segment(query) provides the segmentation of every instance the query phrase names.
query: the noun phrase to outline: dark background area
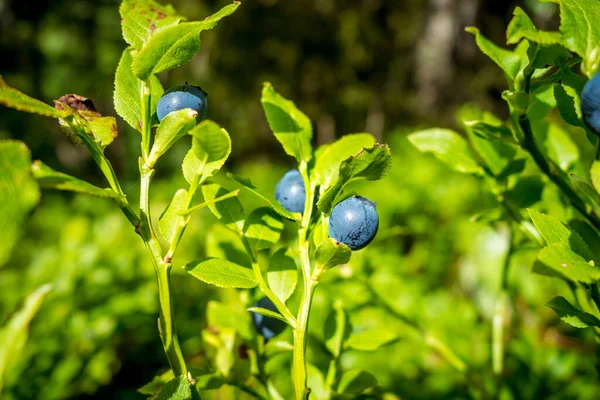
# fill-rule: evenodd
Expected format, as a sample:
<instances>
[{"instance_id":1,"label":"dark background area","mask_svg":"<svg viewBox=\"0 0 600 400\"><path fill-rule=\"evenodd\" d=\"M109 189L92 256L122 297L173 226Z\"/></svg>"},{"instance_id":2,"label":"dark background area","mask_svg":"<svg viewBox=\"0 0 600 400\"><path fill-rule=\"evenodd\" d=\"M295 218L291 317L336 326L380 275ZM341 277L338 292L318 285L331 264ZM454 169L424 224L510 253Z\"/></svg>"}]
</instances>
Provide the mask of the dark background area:
<instances>
[{"instance_id":1,"label":"dark background area","mask_svg":"<svg viewBox=\"0 0 600 400\"><path fill-rule=\"evenodd\" d=\"M203 35L202 49L192 62L160 76L165 88L185 81L202 86L209 94L210 118L219 122L236 138L232 162L262 157L281 157L276 142L269 132L259 102L262 81L271 81L276 89L295 102L315 122L316 142L324 143L346 133L366 131L380 137L399 126L439 125L454 126L454 112L458 104L473 100L486 108L503 110L500 93L506 83L486 57L478 52L471 35L463 31L464 26L477 25L492 40L501 44L515 5L525 7L540 28L558 23L554 5L527 2L470 0L342 1L329 0L299 1L244 1L240 10L227 20L227 27L220 26ZM0 5L0 70L6 81L26 93L49 102L66 93L76 93L91 98L102 113L114 115L111 102L115 67L125 44L120 35L117 1L3 1ZM84 149L74 149L53 122L39 117L19 118L19 114L3 108L0 112L0 137L21 138L29 144L36 158L51 159L72 171L93 170L93 164ZM137 171L136 165L118 165L122 155L137 151L131 129L121 122L121 135L110 149L119 171L129 176ZM175 0L174 7L191 20L202 18L224 5L224 1L195 1Z\"/></svg>"}]
</instances>

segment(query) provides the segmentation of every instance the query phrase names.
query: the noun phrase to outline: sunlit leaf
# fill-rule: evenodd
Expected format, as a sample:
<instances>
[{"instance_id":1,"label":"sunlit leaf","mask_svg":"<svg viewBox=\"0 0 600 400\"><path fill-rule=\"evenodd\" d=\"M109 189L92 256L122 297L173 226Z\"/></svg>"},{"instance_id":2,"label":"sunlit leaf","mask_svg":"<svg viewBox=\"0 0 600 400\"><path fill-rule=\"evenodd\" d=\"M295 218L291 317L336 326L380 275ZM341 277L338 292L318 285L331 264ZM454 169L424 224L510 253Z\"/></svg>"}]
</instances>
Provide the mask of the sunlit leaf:
<instances>
[{"instance_id":1,"label":"sunlit leaf","mask_svg":"<svg viewBox=\"0 0 600 400\"><path fill-rule=\"evenodd\" d=\"M287 154L294 157L299 162L307 162L311 160L312 156L312 152L311 141L313 132L310 120L303 112L298 109L292 101L286 99L276 92L270 83L265 83L263 87L261 101L267 120L272 131L277 139L282 145Z\"/></svg>"},{"instance_id":2,"label":"sunlit leaf","mask_svg":"<svg viewBox=\"0 0 600 400\"><path fill-rule=\"evenodd\" d=\"M157 130L151 151L147 161L146 161L149 166L153 166L160 157L174 144L182 137L188 133L196 124L197 111L188 108L169 113L162 120Z\"/></svg>"},{"instance_id":3,"label":"sunlit leaf","mask_svg":"<svg viewBox=\"0 0 600 400\"><path fill-rule=\"evenodd\" d=\"M148 79L151 75L170 70L180 66L189 61L200 50L200 32L214 28L221 19L233 13L241 3L235 2L222 8L220 11L201 21L195 22L183 22L177 25L170 26L153 35L133 59L133 72L139 79L144 80Z\"/></svg>"},{"instance_id":4,"label":"sunlit leaf","mask_svg":"<svg viewBox=\"0 0 600 400\"><path fill-rule=\"evenodd\" d=\"M238 232L242 233L243 222L245 218L244 211L242 205L237 197L232 197L225 200L212 204L208 206L211 212L224 224L231 229ZM202 186L202 192L206 201L212 201L231 192L215 183L209 183Z\"/></svg>"},{"instance_id":5,"label":"sunlit leaf","mask_svg":"<svg viewBox=\"0 0 600 400\"><path fill-rule=\"evenodd\" d=\"M66 174L54 170L42 162L38 160L32 164L31 169L33 176L37 181L41 188L53 189L78 192L102 197L115 198L123 197L109 188L100 188L87 182Z\"/></svg>"},{"instance_id":6,"label":"sunlit leaf","mask_svg":"<svg viewBox=\"0 0 600 400\"><path fill-rule=\"evenodd\" d=\"M177 14L172 5L163 5L151 0L124 0L119 9L121 17L122 32L123 36L127 43L140 50L149 39L153 35L170 26L176 25L185 18Z\"/></svg>"},{"instance_id":7,"label":"sunlit leaf","mask_svg":"<svg viewBox=\"0 0 600 400\"><path fill-rule=\"evenodd\" d=\"M225 259L210 258L200 262L196 261L186 264L184 267L191 275L206 283L225 288L240 288L249 289L255 287L257 283L252 269L243 267Z\"/></svg>"},{"instance_id":8,"label":"sunlit leaf","mask_svg":"<svg viewBox=\"0 0 600 400\"><path fill-rule=\"evenodd\" d=\"M185 218L179 214L186 209L188 197L188 192L184 189L178 189L170 203L161 215L158 224L160 233L169 244L173 241L178 225L185 223Z\"/></svg>"},{"instance_id":9,"label":"sunlit leaf","mask_svg":"<svg viewBox=\"0 0 600 400\"><path fill-rule=\"evenodd\" d=\"M578 328L584 328L592 326L600 327L600 320L593 315L582 311L577 308L570 303L562 296L557 296L550 301L547 306L553 309L563 321L572 326Z\"/></svg>"},{"instance_id":10,"label":"sunlit leaf","mask_svg":"<svg viewBox=\"0 0 600 400\"><path fill-rule=\"evenodd\" d=\"M354 334L346 341L346 347L363 351L375 351L381 347L392 343L398 339L398 336L392 332L379 329L370 329Z\"/></svg>"},{"instance_id":11,"label":"sunlit leaf","mask_svg":"<svg viewBox=\"0 0 600 400\"><path fill-rule=\"evenodd\" d=\"M392 158L390 150L388 146L378 144L373 147L364 149L357 154L346 159L340 164L338 177L334 184L321 196L317 204L318 208L324 213L328 214L333 206L337 196L348 182L355 179L364 179L374 181L381 179L387 174L391 167Z\"/></svg>"},{"instance_id":12,"label":"sunlit leaf","mask_svg":"<svg viewBox=\"0 0 600 400\"><path fill-rule=\"evenodd\" d=\"M269 248L279 241L283 227L283 222L281 216L271 209L266 207L262 207L254 210L246 219L243 229L243 235L253 253L260 250Z\"/></svg>"},{"instance_id":13,"label":"sunlit leaf","mask_svg":"<svg viewBox=\"0 0 600 400\"><path fill-rule=\"evenodd\" d=\"M324 269L328 269L339 265L348 263L351 257L352 253L351 249L347 245L338 242L330 238L328 238L320 243L315 250L314 257L317 266Z\"/></svg>"},{"instance_id":14,"label":"sunlit leaf","mask_svg":"<svg viewBox=\"0 0 600 400\"><path fill-rule=\"evenodd\" d=\"M283 248L276 251L271 257L269 261L269 266L267 274L267 280L270 288L281 301L284 302L292 295L298 281L298 271L296 262L290 253L289 249Z\"/></svg>"},{"instance_id":15,"label":"sunlit leaf","mask_svg":"<svg viewBox=\"0 0 600 400\"><path fill-rule=\"evenodd\" d=\"M41 115L56 118L65 118L69 113L57 109L36 99L32 98L21 92L9 86L3 79L0 74L0 104L17 110Z\"/></svg>"},{"instance_id":16,"label":"sunlit leaf","mask_svg":"<svg viewBox=\"0 0 600 400\"><path fill-rule=\"evenodd\" d=\"M0 343L3 343L0 347L0 393L2 390L4 376L11 367L19 361L21 352L23 351L29 335L29 326L31 321L37 312L44 299L51 289L51 285L47 284L39 287L32 293L27 296L22 307L13 314L4 326L0 330Z\"/></svg>"}]
</instances>

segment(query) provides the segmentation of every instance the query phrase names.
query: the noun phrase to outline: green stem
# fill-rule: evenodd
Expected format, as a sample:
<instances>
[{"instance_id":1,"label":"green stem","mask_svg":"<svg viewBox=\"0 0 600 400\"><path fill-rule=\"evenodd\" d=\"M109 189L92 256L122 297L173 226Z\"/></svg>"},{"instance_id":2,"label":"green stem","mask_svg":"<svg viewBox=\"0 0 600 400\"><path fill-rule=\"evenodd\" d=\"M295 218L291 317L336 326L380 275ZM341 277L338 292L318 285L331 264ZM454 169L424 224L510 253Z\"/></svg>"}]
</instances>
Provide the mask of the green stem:
<instances>
[{"instance_id":1,"label":"green stem","mask_svg":"<svg viewBox=\"0 0 600 400\"><path fill-rule=\"evenodd\" d=\"M300 256L303 279L303 291L301 303L296 326L294 330L293 358L292 363L292 375L296 400L306 400L310 394L310 388L307 387L307 378L306 355L308 324L314 291L318 283L318 277L313 279L311 276L311 264L309 250L309 227L312 216L315 189L311 184L308 176L306 163L302 162L299 166L299 170L304 179L305 188L309 189L306 194L304 211L298 236L298 244Z\"/></svg>"},{"instance_id":2,"label":"green stem","mask_svg":"<svg viewBox=\"0 0 600 400\"><path fill-rule=\"evenodd\" d=\"M446 344L442 342L434 336L428 333L423 332L423 336L425 344L429 347L434 350L445 359L451 365L458 371L462 373L466 372L467 366L464 361L451 350Z\"/></svg>"},{"instance_id":3,"label":"green stem","mask_svg":"<svg viewBox=\"0 0 600 400\"><path fill-rule=\"evenodd\" d=\"M170 261L165 261L162 255L162 249L154 233L152 225L149 204L149 193L151 180L154 174L154 170L146 166L140 158L141 189L140 194L140 233L152 257L157 277L159 293L159 330L165 352L175 376L179 376L187 373L187 369L177 337L175 321L173 315L173 308L170 287L170 275L171 265Z\"/></svg>"},{"instance_id":4,"label":"green stem","mask_svg":"<svg viewBox=\"0 0 600 400\"><path fill-rule=\"evenodd\" d=\"M600 230L600 218L594 212L588 212L585 203L577 194L567 181L561 176L560 171L555 165L547 160L538 146L535 140L529 119L525 114L518 117L518 125L522 132L524 138L522 144L523 148L530 154L540 169L569 199L574 208L578 210L580 214L586 218L596 229Z\"/></svg>"},{"instance_id":5,"label":"green stem","mask_svg":"<svg viewBox=\"0 0 600 400\"><path fill-rule=\"evenodd\" d=\"M146 164L150 151L151 129L151 107L150 90L147 82L142 82L140 95L142 120L141 132L142 136L141 152L142 156L139 161L139 166L141 182L140 189L140 217L139 232L151 255L157 278L159 295L159 331L165 353L175 376L185 375L188 370L179 344L175 322L170 286L171 261L163 257L162 248L154 232L151 218L149 197L151 181L155 171Z\"/></svg>"},{"instance_id":6,"label":"green stem","mask_svg":"<svg viewBox=\"0 0 600 400\"><path fill-rule=\"evenodd\" d=\"M293 377L296 400L303 400L308 398L310 390L307 386L306 351L308 323L312 301L313 294L318 282L310 278L310 262L307 245L301 246L300 247L303 276L303 294L296 327L294 330L294 345L293 354L292 377Z\"/></svg>"},{"instance_id":7,"label":"green stem","mask_svg":"<svg viewBox=\"0 0 600 400\"><path fill-rule=\"evenodd\" d=\"M82 125L87 123L79 117L73 116L73 118L68 118L64 120L83 142L90 152L94 160L102 172L113 191L122 196L115 199L115 201L126 217L134 227L138 228L140 220L129 204L121 187L115 172L110 162Z\"/></svg>"}]
</instances>

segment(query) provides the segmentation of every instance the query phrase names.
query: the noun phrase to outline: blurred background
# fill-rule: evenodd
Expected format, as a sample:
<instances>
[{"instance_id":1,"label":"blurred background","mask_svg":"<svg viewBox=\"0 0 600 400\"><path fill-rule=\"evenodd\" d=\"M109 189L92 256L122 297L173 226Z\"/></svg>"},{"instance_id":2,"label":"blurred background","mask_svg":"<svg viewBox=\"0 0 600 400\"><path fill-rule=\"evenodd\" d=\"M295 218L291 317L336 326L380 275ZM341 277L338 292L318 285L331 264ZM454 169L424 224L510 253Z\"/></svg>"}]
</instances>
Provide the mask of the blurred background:
<instances>
[{"instance_id":1,"label":"blurred background","mask_svg":"<svg viewBox=\"0 0 600 400\"><path fill-rule=\"evenodd\" d=\"M202 36L202 49L192 62L160 76L164 88L187 81L209 92L209 117L228 129L233 141L233 154L226 167L270 194L283 173L293 165L269 131L259 102L262 82L269 81L313 120L316 146L348 133L369 132L392 147L395 162L390 176L378 184L356 185L355 190L377 202L382 224L378 236L370 249L356 254L347 270L332 271L317 292L310 339L317 343L324 337L319 330L336 297L342 299L356 331L379 326L395 330L402 340L373 354L348 351L342 362L344 367L362 366L377 377L384 393L408 399L467 398L474 396L463 377L424 344L395 313L409 315L446 342L484 377L489 369L491 319L508 241L506 233L470 218L493 203L477 179L457 174L412 148L404 136L419 127L440 126L459 128L454 115L461 104L471 101L506 118L505 107L500 95L506 84L498 68L477 50L473 39L463 27L476 24L494 43L505 43L504 33L516 4L526 10L539 28L556 29L559 20L555 4L529 1L440 0L261 0L244 2L237 12ZM12 311L24 295L42 283L54 282L54 289L34 319L25 355L8 383L7 399L143 399L136 391L167 366L157 331L157 293L153 269L139 240L113 203L67 193L45 192L10 262L0 270L0 321ZM114 72L125 43L121 36L117 0L0 0L0 73L11 86L48 103L69 92L91 98L101 113L113 116L112 99ZM513 256L510 281L516 309L507 359L508 398L547 399L596 398L598 378L595 368L594 345L588 333L562 325L544 304L563 284L528 272L538 249L532 248ZM178 266L212 252L206 233L219 228L210 213L199 213L194 218L175 261L173 281L176 313L184 354L202 359L200 332L209 325L205 311L208 303L244 310L235 291L215 290L183 273ZM0 108L0 138L22 139L31 149L34 159L41 159L52 167L100 185L105 185L86 149L71 144L54 120ZM120 119L120 135L106 151L131 198L137 198L139 135ZM180 143L160 160L153 190L155 217L160 215L176 189L185 185L179 166L190 143ZM222 7L227 1L172 0L176 9L191 20L201 19ZM238 394L225 388L206 397L229 399ZM326 360L313 350L311 363L326 367ZM376 306L382 300L392 308Z\"/></svg>"}]
</instances>

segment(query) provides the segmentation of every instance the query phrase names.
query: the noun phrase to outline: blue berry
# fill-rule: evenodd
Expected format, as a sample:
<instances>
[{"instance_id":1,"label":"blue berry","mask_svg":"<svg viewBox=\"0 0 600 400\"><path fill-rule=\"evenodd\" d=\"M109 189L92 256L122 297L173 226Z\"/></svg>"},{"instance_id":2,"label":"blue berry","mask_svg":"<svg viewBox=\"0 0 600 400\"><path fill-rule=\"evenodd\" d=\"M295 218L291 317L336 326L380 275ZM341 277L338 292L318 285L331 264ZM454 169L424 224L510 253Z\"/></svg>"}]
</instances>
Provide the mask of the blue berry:
<instances>
[{"instance_id":1,"label":"blue berry","mask_svg":"<svg viewBox=\"0 0 600 400\"><path fill-rule=\"evenodd\" d=\"M190 108L198 112L198 116L196 117L196 121L199 122L206 118L208 108L207 99L207 95L200 87L186 84L175 86L167 90L161 97L158 102L156 111L159 122L167 115L172 112L188 108Z\"/></svg>"},{"instance_id":2,"label":"blue berry","mask_svg":"<svg viewBox=\"0 0 600 400\"><path fill-rule=\"evenodd\" d=\"M586 83L581 93L581 107L584 120L591 129L600 134L600 74L596 74L588 81Z\"/></svg>"},{"instance_id":3,"label":"blue berry","mask_svg":"<svg viewBox=\"0 0 600 400\"><path fill-rule=\"evenodd\" d=\"M252 313L252 322L259 334L266 339L269 339L277 335L283 331L287 325L286 323L278 319L266 316L256 313ZM266 297L263 297L254 304L253 306L267 309L279 313L276 307L270 299Z\"/></svg>"},{"instance_id":4,"label":"blue berry","mask_svg":"<svg viewBox=\"0 0 600 400\"><path fill-rule=\"evenodd\" d=\"M375 203L363 197L358 196L354 196L344 200L336 205L333 209L329 221L329 237L350 247L351 250L360 250L369 244L373 239L378 229L379 221Z\"/></svg>"},{"instance_id":5,"label":"blue berry","mask_svg":"<svg viewBox=\"0 0 600 400\"><path fill-rule=\"evenodd\" d=\"M275 196L276 200L288 211L293 212L303 213L305 204L305 188L302 176L298 170L294 169L287 172L278 183L276 187Z\"/></svg>"}]
</instances>

